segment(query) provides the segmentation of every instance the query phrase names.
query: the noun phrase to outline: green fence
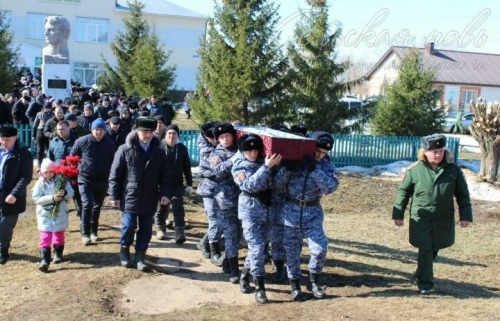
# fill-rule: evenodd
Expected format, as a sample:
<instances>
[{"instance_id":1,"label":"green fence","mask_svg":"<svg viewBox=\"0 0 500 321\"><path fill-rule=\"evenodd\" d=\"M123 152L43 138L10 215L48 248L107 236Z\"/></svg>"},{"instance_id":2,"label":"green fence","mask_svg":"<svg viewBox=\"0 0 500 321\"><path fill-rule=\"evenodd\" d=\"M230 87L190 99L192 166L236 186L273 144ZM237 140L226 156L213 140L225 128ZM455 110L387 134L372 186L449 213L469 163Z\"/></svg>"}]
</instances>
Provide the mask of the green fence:
<instances>
[{"instance_id":1,"label":"green fence","mask_svg":"<svg viewBox=\"0 0 500 321\"><path fill-rule=\"evenodd\" d=\"M333 148L329 153L330 157L337 167L351 166L371 167L375 165L383 165L402 160L413 161L417 160L417 153L420 147L421 141L421 137L406 137L362 135L344 135L334 134L335 143ZM191 162L195 167L199 162L199 153L197 143L199 131L191 130L181 130L180 135L180 140L187 148L189 152ZM19 131L18 137L24 144L28 145L33 153L35 152L34 142L32 140L31 127L28 125L14 125ZM460 147L460 139L453 137L447 137L447 148L452 151L455 160L458 159L458 155Z\"/></svg>"}]
</instances>

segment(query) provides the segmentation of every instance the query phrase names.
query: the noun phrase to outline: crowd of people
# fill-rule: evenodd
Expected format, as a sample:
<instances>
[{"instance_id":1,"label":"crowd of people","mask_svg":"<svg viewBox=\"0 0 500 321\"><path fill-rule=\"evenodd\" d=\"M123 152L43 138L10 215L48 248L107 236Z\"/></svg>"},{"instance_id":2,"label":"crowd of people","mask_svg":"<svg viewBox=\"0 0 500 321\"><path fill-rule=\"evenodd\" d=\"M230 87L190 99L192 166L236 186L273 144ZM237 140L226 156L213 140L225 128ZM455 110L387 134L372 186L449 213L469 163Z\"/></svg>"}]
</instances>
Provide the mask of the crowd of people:
<instances>
[{"instance_id":1,"label":"crowd of people","mask_svg":"<svg viewBox=\"0 0 500 321\"><path fill-rule=\"evenodd\" d=\"M74 97L66 101L53 101L39 93L31 103L30 93L21 92L21 98L12 107L13 124L28 124L32 126L32 138L36 141L38 178L31 197L35 203L40 237L40 271L47 272L51 263L64 261L65 231L69 222L67 201L73 199L80 224L82 245L99 242L99 217L104 200L107 194L111 204L123 212L120 242L120 264L124 267L148 271L145 257L155 226L157 240L166 240L166 227L175 228L175 242L180 245L186 241L185 230L184 196L193 192L193 177L187 148L179 140L180 128L171 122L175 115L173 109L153 95L146 100L95 92L87 93L84 89L76 88ZM201 182L195 192L202 197L208 224L207 231L198 244L201 254L229 275L229 282L239 284L241 293L251 293L250 276L255 284L255 300L259 303L267 303L264 265L269 254L275 269L273 283L290 282L292 300L300 302L307 300L300 286L301 271L300 262L303 240L307 240L310 255L308 289L316 299L323 299L326 295L320 284L320 277L325 264L328 242L323 226L324 214L320 201L323 196L333 193L339 186L337 171L328 154L334 144L334 138L327 132L312 132L307 136L316 141L315 153L300 155L296 160L284 159L279 154L263 155L263 140L258 135L244 134L238 138L235 126L229 122L210 121L202 124L198 140ZM439 135L424 137L418 163L410 169L401 184L394 207L393 218L396 226L402 226L405 209L411 197L410 243L419 248L416 281L421 294L428 294L433 287L433 262L439 250L454 243L454 196L459 204L460 226L467 227L473 218L467 187L461 171L445 154L446 139ZM0 265L9 261L9 248L18 215L26 210L27 187L32 178L33 158L30 150L17 140L17 129L6 121L0 129ZM53 168L69 157L79 156L79 175L64 186L57 186ZM278 125L274 129L303 136L308 135L305 125L292 126ZM239 269L239 248L242 238L247 242L248 249L243 268ZM135 255L132 260L131 248L135 242ZM167 219L171 208L174 221ZM21 109L23 104L22 114L13 114Z\"/></svg>"}]
</instances>

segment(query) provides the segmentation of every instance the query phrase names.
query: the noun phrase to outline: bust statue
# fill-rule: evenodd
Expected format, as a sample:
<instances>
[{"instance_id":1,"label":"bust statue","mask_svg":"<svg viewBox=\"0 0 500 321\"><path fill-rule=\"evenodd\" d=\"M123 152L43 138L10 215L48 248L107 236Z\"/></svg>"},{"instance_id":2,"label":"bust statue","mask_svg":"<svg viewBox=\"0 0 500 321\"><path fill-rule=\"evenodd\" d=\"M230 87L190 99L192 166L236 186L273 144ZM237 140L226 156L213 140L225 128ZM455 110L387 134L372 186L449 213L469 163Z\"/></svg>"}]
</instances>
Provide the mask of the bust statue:
<instances>
[{"instance_id":1,"label":"bust statue","mask_svg":"<svg viewBox=\"0 0 500 321\"><path fill-rule=\"evenodd\" d=\"M49 16L45 18L44 30L45 28L45 38L47 45L42 52L44 64L69 64L69 52L67 43L70 35L70 25L68 19L58 16Z\"/></svg>"}]
</instances>

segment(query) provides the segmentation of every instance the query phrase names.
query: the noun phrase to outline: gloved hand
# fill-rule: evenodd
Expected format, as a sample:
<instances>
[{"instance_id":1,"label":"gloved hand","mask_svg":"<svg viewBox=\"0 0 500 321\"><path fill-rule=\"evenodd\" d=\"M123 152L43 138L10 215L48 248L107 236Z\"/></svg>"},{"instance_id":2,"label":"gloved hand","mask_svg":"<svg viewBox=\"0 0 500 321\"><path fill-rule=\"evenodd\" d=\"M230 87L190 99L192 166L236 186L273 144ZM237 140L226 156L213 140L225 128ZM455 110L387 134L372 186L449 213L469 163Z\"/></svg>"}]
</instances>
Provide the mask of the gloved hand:
<instances>
[{"instance_id":1,"label":"gloved hand","mask_svg":"<svg viewBox=\"0 0 500 321\"><path fill-rule=\"evenodd\" d=\"M311 172L315 170L316 166L316 162L313 157L308 154L305 154L303 157L303 163L306 168L307 168L308 172Z\"/></svg>"},{"instance_id":2,"label":"gloved hand","mask_svg":"<svg viewBox=\"0 0 500 321\"><path fill-rule=\"evenodd\" d=\"M187 196L191 195L192 191L192 186L187 186L185 190L185 195Z\"/></svg>"}]
</instances>

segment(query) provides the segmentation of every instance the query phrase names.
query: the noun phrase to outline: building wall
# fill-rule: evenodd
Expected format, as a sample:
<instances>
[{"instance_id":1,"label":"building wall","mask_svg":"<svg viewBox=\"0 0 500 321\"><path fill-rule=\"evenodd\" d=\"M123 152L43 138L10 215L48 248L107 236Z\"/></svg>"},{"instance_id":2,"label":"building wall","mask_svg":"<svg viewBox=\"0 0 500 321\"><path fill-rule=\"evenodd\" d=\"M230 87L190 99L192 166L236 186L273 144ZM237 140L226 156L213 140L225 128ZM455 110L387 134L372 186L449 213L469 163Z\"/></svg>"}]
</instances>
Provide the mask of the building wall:
<instances>
[{"instance_id":1,"label":"building wall","mask_svg":"<svg viewBox=\"0 0 500 321\"><path fill-rule=\"evenodd\" d=\"M492 87L482 87L481 94L481 98L482 96L483 100L495 102L493 101L500 101L500 88Z\"/></svg>"},{"instance_id":2,"label":"building wall","mask_svg":"<svg viewBox=\"0 0 500 321\"><path fill-rule=\"evenodd\" d=\"M103 55L111 65L116 65L116 60L111 52L110 45L118 31L124 31L124 25L122 19L128 15L126 12L115 10L115 0L22 0L22 6L19 1L11 0L4 0L1 4L0 10L10 11L11 23L11 29L14 33L14 42L21 45L22 51L27 55L20 58L20 66L28 66L32 71L35 66L35 58L36 48L40 49L37 57L41 57L41 50L46 45L44 39L27 38L28 30L28 13L52 15L60 15L68 19L71 25L71 35L68 43L70 54L70 61L73 69L75 62L84 63L101 64ZM177 65L177 74L175 86L178 89L191 90L195 88L196 82L196 73L200 59L197 53L200 39L205 35L206 18L183 17L163 15L145 15L146 20L154 27L164 45L165 49L172 52L168 63ZM107 41L103 43L80 42L76 41L77 23L77 18L108 19L108 28ZM84 85L92 85L88 83Z\"/></svg>"},{"instance_id":3,"label":"building wall","mask_svg":"<svg viewBox=\"0 0 500 321\"><path fill-rule=\"evenodd\" d=\"M368 87L370 91L368 96L375 95L384 95L384 87L393 83L398 77L397 64L399 63L399 59L394 53L389 56L377 70L373 74L369 82L369 86Z\"/></svg>"}]
</instances>

